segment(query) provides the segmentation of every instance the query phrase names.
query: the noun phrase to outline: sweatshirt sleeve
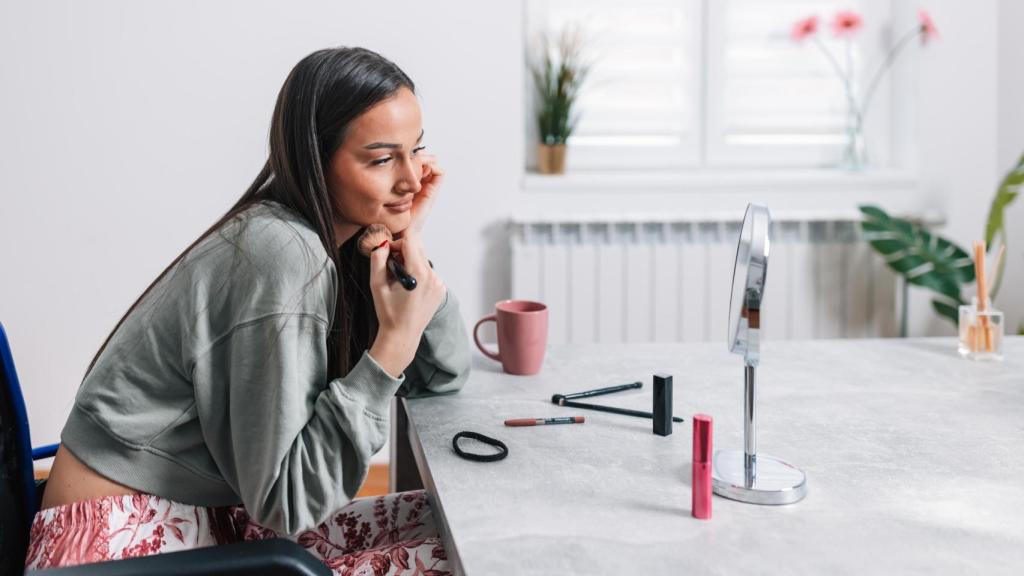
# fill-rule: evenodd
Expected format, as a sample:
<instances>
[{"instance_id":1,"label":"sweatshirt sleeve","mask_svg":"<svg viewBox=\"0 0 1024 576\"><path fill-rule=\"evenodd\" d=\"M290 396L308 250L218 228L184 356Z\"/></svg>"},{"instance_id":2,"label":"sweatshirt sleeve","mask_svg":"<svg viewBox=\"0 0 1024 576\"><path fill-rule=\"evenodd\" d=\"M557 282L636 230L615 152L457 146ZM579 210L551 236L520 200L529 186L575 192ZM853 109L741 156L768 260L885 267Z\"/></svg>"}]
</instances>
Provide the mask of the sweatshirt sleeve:
<instances>
[{"instance_id":1,"label":"sweatshirt sleeve","mask_svg":"<svg viewBox=\"0 0 1024 576\"><path fill-rule=\"evenodd\" d=\"M412 362L405 372L405 381L398 390L398 395L411 398L455 392L461 389L468 378L470 370L470 356L468 334L455 297L449 289L444 300L425 329L416 353Z\"/></svg>"},{"instance_id":2,"label":"sweatshirt sleeve","mask_svg":"<svg viewBox=\"0 0 1024 576\"><path fill-rule=\"evenodd\" d=\"M281 534L293 534L316 525L354 497L367 473L370 457L382 447L388 435L389 402L405 378L391 378L366 351L346 376L327 383L326 321L314 314L276 314L237 326L197 361L194 372L198 409L205 442L225 481L236 491L254 521Z\"/></svg>"}]
</instances>

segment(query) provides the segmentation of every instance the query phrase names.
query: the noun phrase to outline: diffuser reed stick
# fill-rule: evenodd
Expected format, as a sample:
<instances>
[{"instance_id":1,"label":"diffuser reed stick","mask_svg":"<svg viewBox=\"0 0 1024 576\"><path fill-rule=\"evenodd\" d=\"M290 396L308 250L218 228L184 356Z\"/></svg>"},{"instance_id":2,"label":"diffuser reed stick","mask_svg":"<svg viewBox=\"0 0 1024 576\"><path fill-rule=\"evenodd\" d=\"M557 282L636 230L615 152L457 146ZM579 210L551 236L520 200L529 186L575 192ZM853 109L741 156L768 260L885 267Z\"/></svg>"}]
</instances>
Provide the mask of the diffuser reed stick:
<instances>
[{"instance_id":1,"label":"diffuser reed stick","mask_svg":"<svg viewBox=\"0 0 1024 576\"><path fill-rule=\"evenodd\" d=\"M992 333L988 321L988 316L984 314L987 310L988 296L985 272L985 241L976 241L974 244L975 268L977 291L977 310L980 323L980 334L976 333L977 339L975 349L980 349L983 347L986 352L992 352Z\"/></svg>"}]
</instances>

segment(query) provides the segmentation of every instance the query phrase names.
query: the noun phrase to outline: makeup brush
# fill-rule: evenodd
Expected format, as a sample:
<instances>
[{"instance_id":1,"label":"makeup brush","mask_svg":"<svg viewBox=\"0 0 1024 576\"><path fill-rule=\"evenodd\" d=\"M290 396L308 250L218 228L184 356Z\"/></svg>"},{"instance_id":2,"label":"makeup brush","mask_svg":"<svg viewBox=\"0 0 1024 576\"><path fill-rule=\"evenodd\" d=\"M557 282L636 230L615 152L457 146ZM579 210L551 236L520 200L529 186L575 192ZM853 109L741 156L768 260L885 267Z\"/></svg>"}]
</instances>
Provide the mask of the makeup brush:
<instances>
[{"instance_id":1,"label":"makeup brush","mask_svg":"<svg viewBox=\"0 0 1024 576\"><path fill-rule=\"evenodd\" d=\"M358 243L359 250L364 256L369 257L370 253L393 239L391 231L382 224L372 224L366 228L360 237ZM411 291L417 287L417 280L405 270L404 266L395 259L393 254L389 254L387 261L388 268L406 290Z\"/></svg>"}]
</instances>

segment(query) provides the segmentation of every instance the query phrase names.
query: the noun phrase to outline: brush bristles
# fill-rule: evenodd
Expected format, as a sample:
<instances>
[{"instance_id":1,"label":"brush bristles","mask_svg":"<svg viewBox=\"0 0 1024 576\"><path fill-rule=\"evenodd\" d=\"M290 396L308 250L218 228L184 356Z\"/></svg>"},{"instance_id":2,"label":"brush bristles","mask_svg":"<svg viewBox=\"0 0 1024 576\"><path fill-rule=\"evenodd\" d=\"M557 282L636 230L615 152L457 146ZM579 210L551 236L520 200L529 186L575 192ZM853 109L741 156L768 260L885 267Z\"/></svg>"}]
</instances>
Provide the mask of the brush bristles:
<instances>
[{"instance_id":1,"label":"brush bristles","mask_svg":"<svg viewBox=\"0 0 1024 576\"><path fill-rule=\"evenodd\" d=\"M368 226L362 234L359 240L358 246L359 250L363 255L368 257L373 249L382 244L385 240L390 241L393 239L392 232L384 225L379 223Z\"/></svg>"}]
</instances>

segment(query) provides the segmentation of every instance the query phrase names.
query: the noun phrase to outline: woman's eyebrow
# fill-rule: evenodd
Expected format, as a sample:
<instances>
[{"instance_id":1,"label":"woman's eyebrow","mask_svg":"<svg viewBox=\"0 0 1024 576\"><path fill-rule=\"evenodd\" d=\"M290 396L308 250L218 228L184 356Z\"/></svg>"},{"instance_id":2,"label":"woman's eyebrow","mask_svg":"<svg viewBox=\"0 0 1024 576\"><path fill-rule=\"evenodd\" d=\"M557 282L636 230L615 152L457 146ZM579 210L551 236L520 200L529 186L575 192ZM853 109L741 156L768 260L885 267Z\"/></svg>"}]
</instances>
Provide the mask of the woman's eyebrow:
<instances>
[{"instance_id":1,"label":"woman's eyebrow","mask_svg":"<svg viewBox=\"0 0 1024 576\"><path fill-rule=\"evenodd\" d=\"M381 149L383 148L388 149L398 149L402 148L402 144L389 143L381 142L377 142L365 146L364 149L370 150ZM421 132L415 144L419 144L422 140L424 135L424 130L421 129Z\"/></svg>"}]
</instances>

